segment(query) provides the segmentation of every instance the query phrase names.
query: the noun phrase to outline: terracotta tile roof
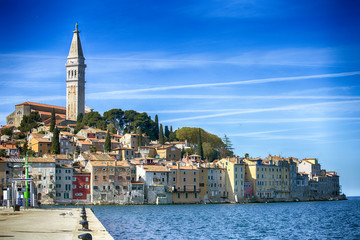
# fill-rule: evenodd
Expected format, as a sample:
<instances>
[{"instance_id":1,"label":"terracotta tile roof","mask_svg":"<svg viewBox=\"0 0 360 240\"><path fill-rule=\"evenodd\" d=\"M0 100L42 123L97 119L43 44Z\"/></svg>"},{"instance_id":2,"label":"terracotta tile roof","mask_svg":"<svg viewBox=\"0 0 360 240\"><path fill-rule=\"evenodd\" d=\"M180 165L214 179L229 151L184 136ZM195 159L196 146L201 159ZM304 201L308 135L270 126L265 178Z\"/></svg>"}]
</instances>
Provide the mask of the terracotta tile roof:
<instances>
[{"instance_id":1,"label":"terracotta tile roof","mask_svg":"<svg viewBox=\"0 0 360 240\"><path fill-rule=\"evenodd\" d=\"M43 143L51 143L50 139L46 138L41 138L35 137L37 138L33 138L37 141Z\"/></svg>"},{"instance_id":2,"label":"terracotta tile roof","mask_svg":"<svg viewBox=\"0 0 360 240\"><path fill-rule=\"evenodd\" d=\"M46 157L42 158L38 157L30 157L29 159L29 163L34 162L42 162L55 163L55 160L51 157Z\"/></svg>"},{"instance_id":3,"label":"terracotta tile roof","mask_svg":"<svg viewBox=\"0 0 360 240\"><path fill-rule=\"evenodd\" d=\"M106 154L90 154L90 160L93 161L110 161L108 160L114 161L114 159L110 156Z\"/></svg>"},{"instance_id":4,"label":"terracotta tile roof","mask_svg":"<svg viewBox=\"0 0 360 240\"><path fill-rule=\"evenodd\" d=\"M144 185L144 183L140 182L133 182L132 180L131 184L134 185Z\"/></svg>"},{"instance_id":5,"label":"terracotta tile roof","mask_svg":"<svg viewBox=\"0 0 360 240\"><path fill-rule=\"evenodd\" d=\"M91 145L93 144L85 140L79 140L78 142L82 145Z\"/></svg>"},{"instance_id":6,"label":"terracotta tile roof","mask_svg":"<svg viewBox=\"0 0 360 240\"><path fill-rule=\"evenodd\" d=\"M28 102L24 102L16 105L16 106L25 105L36 106L45 107L57 109L66 111L66 108L65 107L61 107L57 106L44 104L32 102L26 101Z\"/></svg>"},{"instance_id":7,"label":"terracotta tile roof","mask_svg":"<svg viewBox=\"0 0 360 240\"><path fill-rule=\"evenodd\" d=\"M124 136L122 135L117 134L113 134L110 136L115 137L122 138Z\"/></svg>"},{"instance_id":8,"label":"terracotta tile roof","mask_svg":"<svg viewBox=\"0 0 360 240\"><path fill-rule=\"evenodd\" d=\"M153 172L170 172L165 166L159 165L142 165L139 167L144 166L144 170L146 171Z\"/></svg>"},{"instance_id":9,"label":"terracotta tile roof","mask_svg":"<svg viewBox=\"0 0 360 240\"><path fill-rule=\"evenodd\" d=\"M170 169L173 170L179 169L180 170L197 170L199 169L195 166L180 166L178 169L178 166L170 166Z\"/></svg>"}]
</instances>

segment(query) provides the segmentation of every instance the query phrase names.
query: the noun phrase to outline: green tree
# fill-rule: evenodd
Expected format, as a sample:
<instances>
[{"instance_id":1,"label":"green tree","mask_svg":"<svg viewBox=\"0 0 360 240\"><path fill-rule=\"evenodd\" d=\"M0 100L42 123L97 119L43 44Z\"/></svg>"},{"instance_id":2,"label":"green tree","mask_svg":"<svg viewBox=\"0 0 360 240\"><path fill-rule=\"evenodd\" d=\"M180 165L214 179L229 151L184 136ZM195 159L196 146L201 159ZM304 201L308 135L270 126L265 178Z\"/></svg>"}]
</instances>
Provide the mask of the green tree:
<instances>
[{"instance_id":1,"label":"green tree","mask_svg":"<svg viewBox=\"0 0 360 240\"><path fill-rule=\"evenodd\" d=\"M123 111L120 109L111 109L111 110L104 112L103 117L107 123L108 124L112 123L116 130L122 133L122 132L124 128L125 119L124 116L124 111Z\"/></svg>"},{"instance_id":2,"label":"green tree","mask_svg":"<svg viewBox=\"0 0 360 240\"><path fill-rule=\"evenodd\" d=\"M156 113L155 118L155 124L154 133L155 139L159 139L159 125L158 116Z\"/></svg>"},{"instance_id":3,"label":"green tree","mask_svg":"<svg viewBox=\"0 0 360 240\"><path fill-rule=\"evenodd\" d=\"M107 134L105 140L104 148L104 152L108 152L107 153L111 152L111 144L110 133L108 129Z\"/></svg>"},{"instance_id":4,"label":"green tree","mask_svg":"<svg viewBox=\"0 0 360 240\"><path fill-rule=\"evenodd\" d=\"M23 132L32 132L30 131L34 128L36 128L39 126L39 122L41 122L41 118L38 112L34 111L35 112L32 112L28 115L24 115L19 127L19 130Z\"/></svg>"},{"instance_id":5,"label":"green tree","mask_svg":"<svg viewBox=\"0 0 360 240\"><path fill-rule=\"evenodd\" d=\"M75 132L75 134L81 130L83 127L84 129L84 125L83 121L84 117L83 113L79 113L77 117L76 125L74 130Z\"/></svg>"},{"instance_id":6,"label":"green tree","mask_svg":"<svg viewBox=\"0 0 360 240\"><path fill-rule=\"evenodd\" d=\"M165 142L163 131L163 127L161 123L160 125L159 132L159 140L160 144L164 144Z\"/></svg>"},{"instance_id":7,"label":"green tree","mask_svg":"<svg viewBox=\"0 0 360 240\"><path fill-rule=\"evenodd\" d=\"M117 130L112 122L111 122L107 124L107 130L111 132L109 133L116 134L117 132Z\"/></svg>"},{"instance_id":8,"label":"green tree","mask_svg":"<svg viewBox=\"0 0 360 240\"><path fill-rule=\"evenodd\" d=\"M225 133L223 140L224 144L224 148L228 151L228 155L232 156L233 154L234 147L233 149L231 141L229 138L230 137L225 136L227 135Z\"/></svg>"},{"instance_id":9,"label":"green tree","mask_svg":"<svg viewBox=\"0 0 360 240\"><path fill-rule=\"evenodd\" d=\"M165 137L168 138L169 138L170 134L169 127L167 126L165 126Z\"/></svg>"},{"instance_id":10,"label":"green tree","mask_svg":"<svg viewBox=\"0 0 360 240\"><path fill-rule=\"evenodd\" d=\"M13 132L11 128L6 128L2 130L1 133L2 135L6 135L11 137L13 134Z\"/></svg>"},{"instance_id":11,"label":"green tree","mask_svg":"<svg viewBox=\"0 0 360 240\"><path fill-rule=\"evenodd\" d=\"M20 154L21 156L25 156L28 150L28 142L26 138L24 143L20 148Z\"/></svg>"},{"instance_id":12,"label":"green tree","mask_svg":"<svg viewBox=\"0 0 360 240\"><path fill-rule=\"evenodd\" d=\"M82 122L85 127L86 124L86 126L98 128L102 130L105 130L106 128L106 122L98 112L94 111L86 114Z\"/></svg>"},{"instance_id":13,"label":"green tree","mask_svg":"<svg viewBox=\"0 0 360 240\"><path fill-rule=\"evenodd\" d=\"M204 153L202 143L201 130L199 127L198 132L198 141L197 150L197 154L201 156L201 159L204 159Z\"/></svg>"},{"instance_id":14,"label":"green tree","mask_svg":"<svg viewBox=\"0 0 360 240\"><path fill-rule=\"evenodd\" d=\"M60 154L60 146L59 135L59 131L57 127L55 127L53 134L53 136L51 148L51 153L54 154Z\"/></svg>"},{"instance_id":15,"label":"green tree","mask_svg":"<svg viewBox=\"0 0 360 240\"><path fill-rule=\"evenodd\" d=\"M139 147L143 145L142 143L143 141L143 137L141 128L139 128L138 131L138 145Z\"/></svg>"},{"instance_id":16,"label":"green tree","mask_svg":"<svg viewBox=\"0 0 360 240\"><path fill-rule=\"evenodd\" d=\"M7 153L8 152L4 149L1 149L0 152L0 157L6 157Z\"/></svg>"},{"instance_id":17,"label":"green tree","mask_svg":"<svg viewBox=\"0 0 360 240\"><path fill-rule=\"evenodd\" d=\"M175 131L174 133L173 130L172 126L170 126L170 127L169 141L176 141L177 140L176 135Z\"/></svg>"},{"instance_id":18,"label":"green tree","mask_svg":"<svg viewBox=\"0 0 360 240\"><path fill-rule=\"evenodd\" d=\"M210 161L211 162L217 158L218 157L218 153L215 148L211 146L211 144L209 142L205 142L202 144L204 153L204 157Z\"/></svg>"},{"instance_id":19,"label":"green tree","mask_svg":"<svg viewBox=\"0 0 360 240\"><path fill-rule=\"evenodd\" d=\"M96 147L94 146L90 146L89 149L90 153L96 153ZM79 152L80 152L80 151L79 150Z\"/></svg>"},{"instance_id":20,"label":"green tree","mask_svg":"<svg viewBox=\"0 0 360 240\"><path fill-rule=\"evenodd\" d=\"M50 128L50 132L53 132L56 124L55 109L53 108L51 113Z\"/></svg>"}]
</instances>

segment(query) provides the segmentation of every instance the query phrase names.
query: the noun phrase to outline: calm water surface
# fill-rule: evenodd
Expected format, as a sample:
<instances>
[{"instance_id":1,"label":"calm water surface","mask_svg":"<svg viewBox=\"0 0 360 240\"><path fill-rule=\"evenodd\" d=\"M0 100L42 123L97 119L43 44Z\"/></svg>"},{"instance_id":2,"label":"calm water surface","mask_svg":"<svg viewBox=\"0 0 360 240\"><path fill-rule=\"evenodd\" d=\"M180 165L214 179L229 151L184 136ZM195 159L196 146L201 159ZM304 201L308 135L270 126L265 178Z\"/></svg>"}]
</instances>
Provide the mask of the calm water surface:
<instances>
[{"instance_id":1,"label":"calm water surface","mask_svg":"<svg viewBox=\"0 0 360 240\"><path fill-rule=\"evenodd\" d=\"M279 203L259 204L189 205L137 206L92 206L95 214L115 239L360 239L360 198L351 198L347 201Z\"/></svg>"}]
</instances>

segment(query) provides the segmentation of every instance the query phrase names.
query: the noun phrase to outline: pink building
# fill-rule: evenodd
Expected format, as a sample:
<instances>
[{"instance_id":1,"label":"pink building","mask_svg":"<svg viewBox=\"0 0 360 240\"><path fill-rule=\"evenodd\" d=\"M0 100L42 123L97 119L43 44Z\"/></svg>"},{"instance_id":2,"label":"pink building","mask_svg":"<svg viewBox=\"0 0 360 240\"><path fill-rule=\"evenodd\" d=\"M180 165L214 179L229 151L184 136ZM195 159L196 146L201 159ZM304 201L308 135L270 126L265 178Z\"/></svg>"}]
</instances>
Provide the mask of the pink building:
<instances>
[{"instance_id":1,"label":"pink building","mask_svg":"<svg viewBox=\"0 0 360 240\"><path fill-rule=\"evenodd\" d=\"M252 182L244 182L244 196L245 198L249 198L253 197L253 189Z\"/></svg>"}]
</instances>

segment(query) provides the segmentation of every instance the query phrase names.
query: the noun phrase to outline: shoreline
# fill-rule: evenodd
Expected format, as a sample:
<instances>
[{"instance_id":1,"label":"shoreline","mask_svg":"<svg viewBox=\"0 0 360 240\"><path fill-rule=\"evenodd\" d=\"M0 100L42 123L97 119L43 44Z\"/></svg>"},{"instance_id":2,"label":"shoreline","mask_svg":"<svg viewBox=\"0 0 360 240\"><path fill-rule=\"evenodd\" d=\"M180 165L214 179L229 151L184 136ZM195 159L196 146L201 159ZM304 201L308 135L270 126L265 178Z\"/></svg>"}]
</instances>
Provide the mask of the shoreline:
<instances>
[{"instance_id":1,"label":"shoreline","mask_svg":"<svg viewBox=\"0 0 360 240\"><path fill-rule=\"evenodd\" d=\"M67 203L45 204L40 205L43 206L46 210L46 207L69 206L73 206L78 207L83 206L87 206L91 208L91 206L129 206L152 205L187 205L187 204L191 205L196 204L194 205L209 204L240 204L263 203L273 203L296 202L306 202L329 201L341 201L348 200L346 196L347 195L338 195L340 196L325 198L311 198L301 199L297 198L293 199L249 199L245 201L234 202L226 201L211 201L192 203L181 203L159 204L151 204L147 203L137 204L126 203L128 204L120 203L122 204L112 203L83 203L79 204L75 203Z\"/></svg>"}]
</instances>

